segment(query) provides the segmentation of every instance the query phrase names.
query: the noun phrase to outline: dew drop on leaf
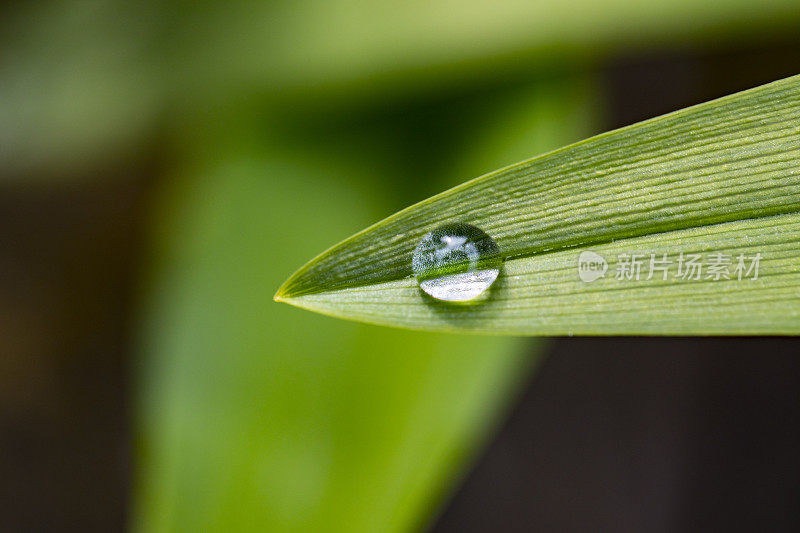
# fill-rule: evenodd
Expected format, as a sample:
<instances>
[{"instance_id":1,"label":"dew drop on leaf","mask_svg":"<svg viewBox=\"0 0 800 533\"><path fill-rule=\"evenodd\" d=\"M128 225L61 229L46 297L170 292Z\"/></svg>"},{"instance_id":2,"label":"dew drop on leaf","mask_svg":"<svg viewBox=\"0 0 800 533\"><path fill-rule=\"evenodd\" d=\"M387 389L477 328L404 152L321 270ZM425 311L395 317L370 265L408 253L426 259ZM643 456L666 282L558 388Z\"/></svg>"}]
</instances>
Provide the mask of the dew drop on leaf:
<instances>
[{"instance_id":1,"label":"dew drop on leaf","mask_svg":"<svg viewBox=\"0 0 800 533\"><path fill-rule=\"evenodd\" d=\"M412 264L414 273L421 289L429 295L439 300L454 302L466 302L474 299L486 291L497 279L502 263L500 249L491 237L477 227L463 223L449 223L439 227L424 236L413 253Z\"/></svg>"}]
</instances>

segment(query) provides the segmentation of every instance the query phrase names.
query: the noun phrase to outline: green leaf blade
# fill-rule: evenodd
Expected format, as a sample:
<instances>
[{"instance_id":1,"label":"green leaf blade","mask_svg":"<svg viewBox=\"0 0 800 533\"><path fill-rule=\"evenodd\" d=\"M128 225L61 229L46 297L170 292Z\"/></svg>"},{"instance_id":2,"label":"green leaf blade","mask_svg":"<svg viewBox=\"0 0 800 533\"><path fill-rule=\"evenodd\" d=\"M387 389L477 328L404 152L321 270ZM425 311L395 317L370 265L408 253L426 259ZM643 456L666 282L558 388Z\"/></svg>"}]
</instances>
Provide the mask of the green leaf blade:
<instances>
[{"instance_id":1,"label":"green leaf blade","mask_svg":"<svg viewBox=\"0 0 800 533\"><path fill-rule=\"evenodd\" d=\"M467 330L479 333L542 335L571 334L661 334L674 333L707 335L722 334L793 334L800 325L800 214L760 218L642 237L593 247L592 251L609 260L609 270L605 277L589 283L580 280L577 269L579 250L567 250L508 261L493 293L486 301L474 306L455 306L423 298L413 279L404 279L375 285L301 296L290 301L295 305L331 315L385 325L434 330ZM727 254L734 260L739 253L751 257L760 250L770 250L761 260L758 278L708 279L705 271L699 280L674 278L676 263L666 281L659 274L650 279L644 273L639 280L615 279L617 264L613 259L621 254L654 253L657 257L717 253Z\"/></svg>"},{"instance_id":2,"label":"green leaf blade","mask_svg":"<svg viewBox=\"0 0 800 533\"><path fill-rule=\"evenodd\" d=\"M275 299L344 318L418 329L472 331L509 334L670 334L799 333L800 291L796 277L800 260L793 251L799 241L796 214L800 209L800 77L796 76L610 132L478 178L413 206L357 234L310 262L284 284ZM420 237L440 224L457 220L479 226L496 240L507 260L504 272L487 303L459 308L422 298L411 275L410 257ZM679 281L658 286L621 280L619 288L607 283L585 284L577 278L577 256L581 249L601 250L613 258L634 246L630 253L715 253L724 249L739 254L761 245L766 273L744 289L745 280L690 283ZM701 312L697 306L714 304L736 318L721 324L722 315ZM633 298L638 307L625 311L619 298ZM662 297L672 302L669 310L657 310ZM784 238L772 234L769 223L785 232ZM375 291L384 291L372 309Z\"/></svg>"}]
</instances>

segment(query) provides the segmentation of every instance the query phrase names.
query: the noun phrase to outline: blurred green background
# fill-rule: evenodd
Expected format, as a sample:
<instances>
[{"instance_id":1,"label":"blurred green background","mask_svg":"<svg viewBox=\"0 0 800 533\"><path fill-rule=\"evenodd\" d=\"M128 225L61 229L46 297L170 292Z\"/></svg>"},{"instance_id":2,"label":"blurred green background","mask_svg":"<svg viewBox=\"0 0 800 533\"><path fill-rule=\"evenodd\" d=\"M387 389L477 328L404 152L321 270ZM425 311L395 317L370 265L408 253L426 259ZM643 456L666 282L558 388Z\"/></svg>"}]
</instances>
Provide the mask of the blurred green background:
<instances>
[{"instance_id":1,"label":"blurred green background","mask_svg":"<svg viewBox=\"0 0 800 533\"><path fill-rule=\"evenodd\" d=\"M472 177L646 116L628 115L618 85L648 90L649 83L613 69L615 65L673 55L689 58L742 53L749 61L707 61L674 85L685 92L646 108L661 113L714 96L718 86L739 90L797 63L797 0L634 2L630 0L471 2L366 2L303 0L291 2L174 2L69 1L5 3L0 18L0 234L2 369L0 423L7 475L1 523L4 529L178 531L409 531L429 527L532 374L547 345L534 340L427 334L346 323L273 303L275 289L309 258L387 215Z\"/></svg>"}]
</instances>

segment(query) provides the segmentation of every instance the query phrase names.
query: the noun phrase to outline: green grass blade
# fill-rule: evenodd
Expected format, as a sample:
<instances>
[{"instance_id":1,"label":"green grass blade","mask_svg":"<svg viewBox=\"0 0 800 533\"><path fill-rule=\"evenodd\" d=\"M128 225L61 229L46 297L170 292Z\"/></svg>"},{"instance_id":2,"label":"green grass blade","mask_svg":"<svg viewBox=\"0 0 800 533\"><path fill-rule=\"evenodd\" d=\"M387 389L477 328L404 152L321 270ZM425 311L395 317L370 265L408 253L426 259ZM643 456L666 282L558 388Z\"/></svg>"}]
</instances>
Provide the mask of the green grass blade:
<instances>
[{"instance_id":1,"label":"green grass blade","mask_svg":"<svg viewBox=\"0 0 800 533\"><path fill-rule=\"evenodd\" d=\"M331 315L387 325L436 330L457 330L522 334L683 334L800 333L800 261L798 219L800 208L800 75L597 136L478 178L404 210L335 246L303 267L282 286L275 298ZM411 253L422 235L444 222L463 221L480 227L496 240L507 260L501 280L483 305L456 307L423 299L411 275ZM720 252L730 260L761 253L759 279L707 279L683 280L677 271L679 254L701 254L701 264ZM649 261L651 253L665 254L673 264L667 280L614 280L623 253L640 254ZM587 284L578 278L578 256L583 249L601 253L609 265L606 277Z\"/></svg>"}]
</instances>

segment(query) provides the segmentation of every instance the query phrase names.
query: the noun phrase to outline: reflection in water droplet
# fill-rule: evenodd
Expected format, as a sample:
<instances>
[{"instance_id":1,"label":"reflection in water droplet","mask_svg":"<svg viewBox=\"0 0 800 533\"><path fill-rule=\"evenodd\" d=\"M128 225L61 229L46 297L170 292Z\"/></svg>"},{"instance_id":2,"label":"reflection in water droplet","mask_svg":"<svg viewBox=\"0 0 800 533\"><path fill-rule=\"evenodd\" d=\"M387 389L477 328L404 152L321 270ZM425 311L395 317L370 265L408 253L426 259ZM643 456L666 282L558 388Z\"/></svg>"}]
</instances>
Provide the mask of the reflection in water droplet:
<instances>
[{"instance_id":1,"label":"reflection in water droplet","mask_svg":"<svg viewBox=\"0 0 800 533\"><path fill-rule=\"evenodd\" d=\"M412 267L420 287L429 295L440 300L455 302L462 302L472 300L487 290L494 282L498 276L502 262L499 247L486 233L474 226L462 223L452 223L444 225L425 235L415 250L412 261Z\"/></svg>"}]
</instances>

